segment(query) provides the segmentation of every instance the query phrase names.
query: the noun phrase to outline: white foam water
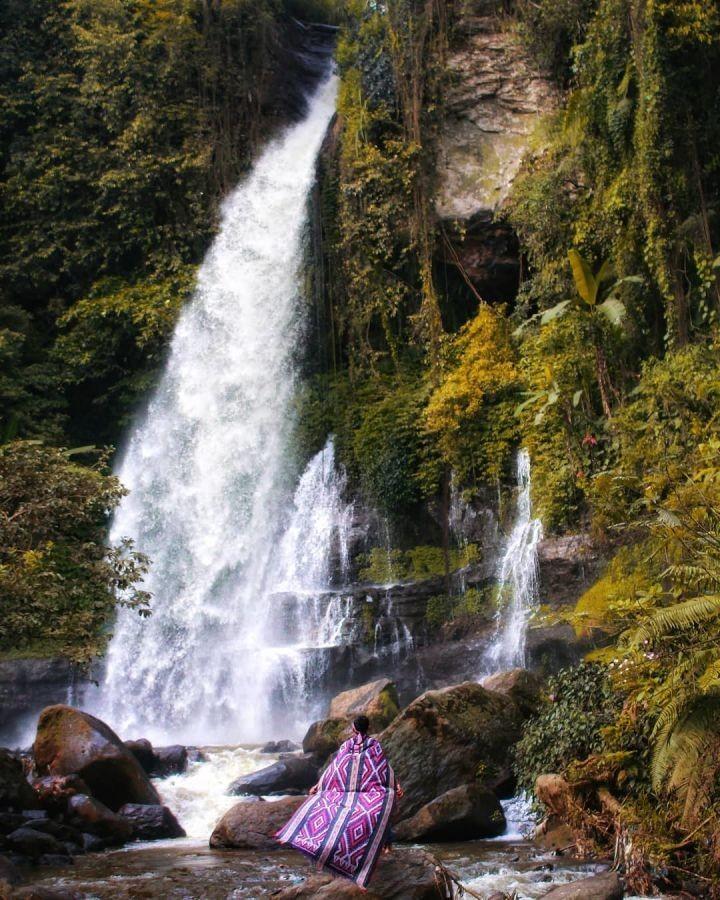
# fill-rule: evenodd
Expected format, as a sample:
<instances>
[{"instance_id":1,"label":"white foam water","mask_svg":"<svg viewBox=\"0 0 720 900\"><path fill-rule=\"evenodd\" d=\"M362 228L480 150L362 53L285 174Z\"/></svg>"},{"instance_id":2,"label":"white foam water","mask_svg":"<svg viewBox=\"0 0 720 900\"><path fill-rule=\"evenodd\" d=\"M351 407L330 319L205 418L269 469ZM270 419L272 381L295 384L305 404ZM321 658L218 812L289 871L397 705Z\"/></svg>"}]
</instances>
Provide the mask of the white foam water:
<instances>
[{"instance_id":1,"label":"white foam water","mask_svg":"<svg viewBox=\"0 0 720 900\"><path fill-rule=\"evenodd\" d=\"M125 737L144 735L157 742L224 743L259 740L282 730L287 718L281 705L293 702L281 685L298 660L288 647L277 644L269 595L278 577L291 579L299 574L311 584L322 579L322 562L315 567L314 544L305 542L301 560L287 560L292 538L282 538L295 476L293 457L289 450L297 349L302 342L304 319L300 272L309 195L318 151L335 106L336 77L328 77L310 100L307 116L267 147L244 182L224 202L220 230L200 269L196 290L177 323L164 373L145 414L134 429L116 474L130 490L113 519L110 540L129 535L154 564L144 586L153 593L152 616L144 621L132 611L120 610L108 654L104 682L91 707ZM327 539L327 526L319 509L308 528L320 527L318 541Z\"/></svg>"}]
</instances>

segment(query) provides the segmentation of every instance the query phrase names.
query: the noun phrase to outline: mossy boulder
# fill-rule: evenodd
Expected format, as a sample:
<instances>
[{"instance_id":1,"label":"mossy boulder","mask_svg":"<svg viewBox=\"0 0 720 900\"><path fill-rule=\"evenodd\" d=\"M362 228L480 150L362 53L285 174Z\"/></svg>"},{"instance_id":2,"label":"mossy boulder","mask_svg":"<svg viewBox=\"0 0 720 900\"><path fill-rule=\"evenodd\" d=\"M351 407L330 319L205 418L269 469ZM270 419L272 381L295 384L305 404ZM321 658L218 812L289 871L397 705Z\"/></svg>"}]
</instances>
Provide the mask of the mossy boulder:
<instances>
[{"instance_id":1,"label":"mossy boulder","mask_svg":"<svg viewBox=\"0 0 720 900\"><path fill-rule=\"evenodd\" d=\"M311 724L302 742L302 748L304 752L314 754L317 760L322 763L340 747L341 743L349 737L349 724L346 718L334 719L330 718L317 721Z\"/></svg>"},{"instance_id":2,"label":"mossy boulder","mask_svg":"<svg viewBox=\"0 0 720 900\"><path fill-rule=\"evenodd\" d=\"M445 792L464 785L476 783L494 791L511 788L510 749L520 736L523 715L510 697L486 689L472 681L443 689L426 692L415 700L378 736L405 792L400 808L400 818L412 817L420 808Z\"/></svg>"},{"instance_id":3,"label":"mossy boulder","mask_svg":"<svg viewBox=\"0 0 720 900\"><path fill-rule=\"evenodd\" d=\"M159 804L160 798L138 760L108 725L93 716L66 705L56 705L45 708L39 718L33 750L38 775L65 775L78 774L88 786L95 797L115 812L126 803Z\"/></svg>"},{"instance_id":4,"label":"mossy boulder","mask_svg":"<svg viewBox=\"0 0 720 900\"><path fill-rule=\"evenodd\" d=\"M328 715L330 719L345 719L349 722L357 716L363 714L367 716L370 721L370 733L376 733L387 727L398 714L400 710L396 686L390 679L382 678L343 692L334 697L330 704Z\"/></svg>"}]
</instances>

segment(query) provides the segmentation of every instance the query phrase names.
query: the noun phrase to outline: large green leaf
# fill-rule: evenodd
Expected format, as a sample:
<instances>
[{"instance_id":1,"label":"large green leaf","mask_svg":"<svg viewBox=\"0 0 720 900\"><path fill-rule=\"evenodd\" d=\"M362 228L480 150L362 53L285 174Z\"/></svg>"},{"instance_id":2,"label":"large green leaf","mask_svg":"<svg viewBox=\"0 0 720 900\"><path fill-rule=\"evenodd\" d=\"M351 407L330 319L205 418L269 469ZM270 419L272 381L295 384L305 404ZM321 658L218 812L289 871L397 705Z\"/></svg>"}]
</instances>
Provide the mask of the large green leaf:
<instances>
[{"instance_id":1,"label":"large green leaf","mask_svg":"<svg viewBox=\"0 0 720 900\"><path fill-rule=\"evenodd\" d=\"M569 306L571 301L569 300L565 300L546 310L541 314L540 321L541 325L545 325L564 314Z\"/></svg>"},{"instance_id":2,"label":"large green leaf","mask_svg":"<svg viewBox=\"0 0 720 900\"><path fill-rule=\"evenodd\" d=\"M597 298L599 283L593 275L589 264L575 248L568 250L568 257L570 262L577 291L581 298L590 306L595 306Z\"/></svg>"},{"instance_id":3,"label":"large green leaf","mask_svg":"<svg viewBox=\"0 0 720 900\"><path fill-rule=\"evenodd\" d=\"M626 306L618 299L614 297L610 297L597 306L597 311L606 317L613 325L620 325L627 314Z\"/></svg>"}]
</instances>

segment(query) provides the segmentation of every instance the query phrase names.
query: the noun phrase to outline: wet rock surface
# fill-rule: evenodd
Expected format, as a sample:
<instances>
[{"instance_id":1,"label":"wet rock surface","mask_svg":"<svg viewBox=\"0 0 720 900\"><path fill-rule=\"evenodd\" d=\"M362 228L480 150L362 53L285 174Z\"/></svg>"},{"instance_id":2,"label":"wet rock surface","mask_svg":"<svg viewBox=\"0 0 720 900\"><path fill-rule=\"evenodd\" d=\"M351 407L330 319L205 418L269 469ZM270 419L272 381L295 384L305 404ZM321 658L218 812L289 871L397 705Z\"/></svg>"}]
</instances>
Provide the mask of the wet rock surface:
<instances>
[{"instance_id":1,"label":"wet rock surface","mask_svg":"<svg viewBox=\"0 0 720 900\"><path fill-rule=\"evenodd\" d=\"M47 707L40 715L34 747L35 764L39 775L64 775L77 774L86 782L94 796L112 810L116 810L125 803L158 804L160 798L137 759L108 725L93 716L65 705Z\"/></svg>"},{"instance_id":2,"label":"wet rock surface","mask_svg":"<svg viewBox=\"0 0 720 900\"><path fill-rule=\"evenodd\" d=\"M232 807L221 819L216 826L210 838L210 847L214 849L272 849L278 846L273 836L304 801L304 797L289 797L275 801L243 801Z\"/></svg>"}]
</instances>

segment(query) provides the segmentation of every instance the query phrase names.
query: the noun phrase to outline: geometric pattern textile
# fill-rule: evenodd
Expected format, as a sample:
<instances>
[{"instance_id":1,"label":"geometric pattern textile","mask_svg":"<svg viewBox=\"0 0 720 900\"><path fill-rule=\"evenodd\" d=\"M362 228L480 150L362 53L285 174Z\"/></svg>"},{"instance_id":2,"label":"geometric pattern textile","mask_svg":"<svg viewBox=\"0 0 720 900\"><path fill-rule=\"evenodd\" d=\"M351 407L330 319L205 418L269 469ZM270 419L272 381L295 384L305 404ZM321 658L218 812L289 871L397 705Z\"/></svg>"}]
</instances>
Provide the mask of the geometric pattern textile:
<instances>
[{"instance_id":1,"label":"geometric pattern textile","mask_svg":"<svg viewBox=\"0 0 720 900\"><path fill-rule=\"evenodd\" d=\"M310 857L319 869L325 868L365 887L370 879L381 851L386 842L395 799L396 782L394 773L378 741L373 738L356 735L343 744L321 778L318 792L310 796L276 835L279 842L293 847Z\"/></svg>"}]
</instances>

